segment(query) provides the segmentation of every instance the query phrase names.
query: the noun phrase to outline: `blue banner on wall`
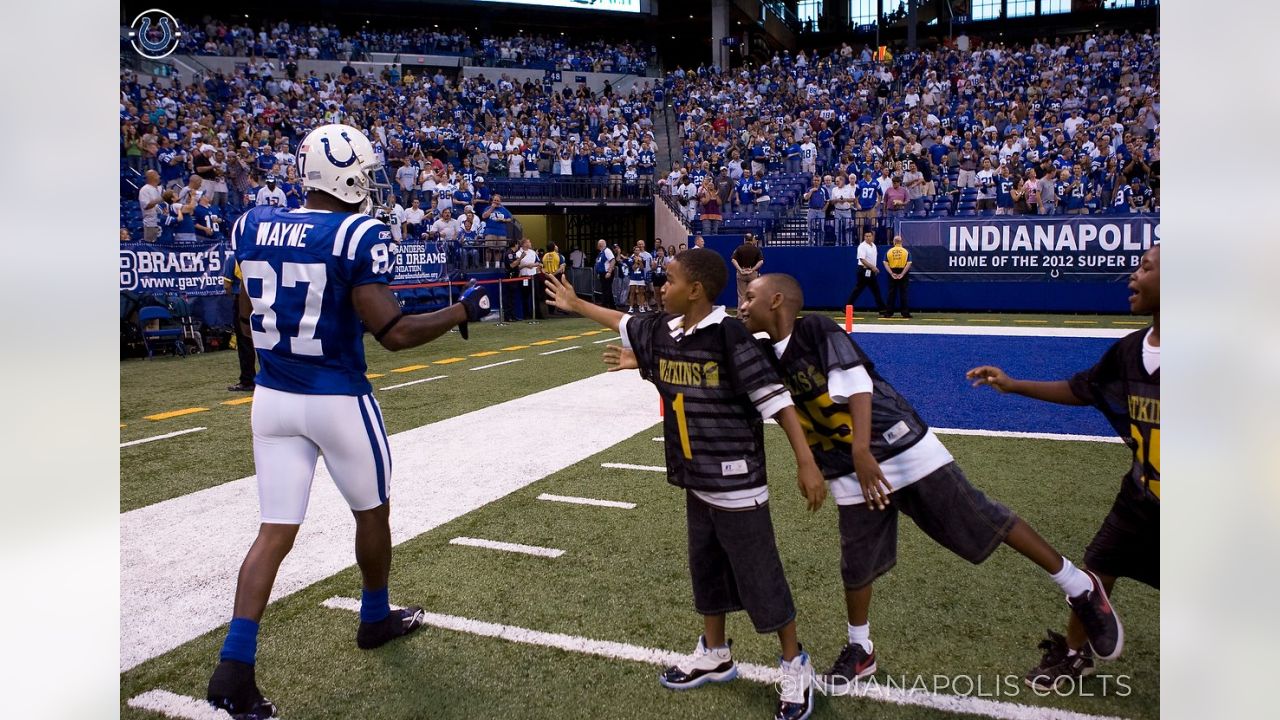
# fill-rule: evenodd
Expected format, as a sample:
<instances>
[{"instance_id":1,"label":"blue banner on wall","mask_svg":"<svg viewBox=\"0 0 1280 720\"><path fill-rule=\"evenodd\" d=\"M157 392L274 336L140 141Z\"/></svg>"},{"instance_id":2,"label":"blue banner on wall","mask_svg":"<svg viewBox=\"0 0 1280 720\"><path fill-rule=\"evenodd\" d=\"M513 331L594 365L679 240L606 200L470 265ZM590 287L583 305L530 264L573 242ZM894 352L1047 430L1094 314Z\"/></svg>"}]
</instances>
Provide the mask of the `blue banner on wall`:
<instances>
[{"instance_id":1,"label":"blue banner on wall","mask_svg":"<svg viewBox=\"0 0 1280 720\"><path fill-rule=\"evenodd\" d=\"M415 241L401 243L395 261L393 283L398 285L405 284L416 284L438 282L446 279L447 244L443 242L427 242Z\"/></svg>"},{"instance_id":2,"label":"blue banner on wall","mask_svg":"<svg viewBox=\"0 0 1280 720\"><path fill-rule=\"evenodd\" d=\"M120 245L120 261L119 272L120 290L148 294L167 294L180 293L195 296L223 295L223 270L231 251L228 243L211 243L165 246L149 243L128 243Z\"/></svg>"},{"instance_id":3,"label":"blue banner on wall","mask_svg":"<svg viewBox=\"0 0 1280 720\"><path fill-rule=\"evenodd\" d=\"M1010 282L1044 281L1093 282L1113 282L1125 279L1138 267L1142 253L1161 237L1159 216L1092 217L1078 216L949 219L941 220L902 221L900 233L912 260L911 274L914 280Z\"/></svg>"}]
</instances>

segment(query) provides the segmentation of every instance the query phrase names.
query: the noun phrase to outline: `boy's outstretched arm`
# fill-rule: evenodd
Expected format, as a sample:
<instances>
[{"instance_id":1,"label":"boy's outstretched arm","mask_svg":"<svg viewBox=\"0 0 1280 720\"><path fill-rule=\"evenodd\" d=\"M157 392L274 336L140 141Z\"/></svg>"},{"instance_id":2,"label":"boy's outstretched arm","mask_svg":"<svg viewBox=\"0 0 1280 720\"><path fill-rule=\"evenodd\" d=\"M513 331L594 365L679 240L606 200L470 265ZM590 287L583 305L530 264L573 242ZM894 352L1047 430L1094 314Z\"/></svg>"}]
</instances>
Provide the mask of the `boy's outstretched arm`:
<instances>
[{"instance_id":1,"label":"boy's outstretched arm","mask_svg":"<svg viewBox=\"0 0 1280 720\"><path fill-rule=\"evenodd\" d=\"M545 289L548 302L555 307L566 312L576 313L616 332L619 328L620 321L624 316L622 312L601 307L594 304L585 302L578 297L572 285L563 278L547 276L545 280Z\"/></svg>"},{"instance_id":2,"label":"boy's outstretched arm","mask_svg":"<svg viewBox=\"0 0 1280 720\"><path fill-rule=\"evenodd\" d=\"M968 371L965 376L973 382L973 387L988 385L1002 393L1013 393L1039 400L1066 405L1082 406L1089 404L1075 395L1071 390L1068 382L1064 380L1056 381L1034 381L1018 380L1009 376L1000 368L993 366L979 366Z\"/></svg>"},{"instance_id":3,"label":"boy's outstretched arm","mask_svg":"<svg viewBox=\"0 0 1280 720\"><path fill-rule=\"evenodd\" d=\"M791 445L797 461L797 480L800 491L806 499L810 511L817 511L824 502L827 492L826 482L817 466L793 405L789 405L776 414L775 418L786 433Z\"/></svg>"}]
</instances>

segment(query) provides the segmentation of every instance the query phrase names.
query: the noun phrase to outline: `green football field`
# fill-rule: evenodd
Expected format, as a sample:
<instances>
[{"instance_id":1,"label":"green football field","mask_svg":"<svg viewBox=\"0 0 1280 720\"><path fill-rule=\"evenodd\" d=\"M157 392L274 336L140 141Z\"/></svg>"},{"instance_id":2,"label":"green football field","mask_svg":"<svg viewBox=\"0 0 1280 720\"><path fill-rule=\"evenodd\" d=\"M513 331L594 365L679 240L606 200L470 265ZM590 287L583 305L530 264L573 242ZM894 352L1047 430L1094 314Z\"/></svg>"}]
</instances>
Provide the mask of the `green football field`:
<instances>
[{"instance_id":1,"label":"green football field","mask_svg":"<svg viewBox=\"0 0 1280 720\"><path fill-rule=\"evenodd\" d=\"M684 654L696 643L702 620L693 612L685 551L683 494L653 470L606 468L605 462L656 468L664 463L656 395L651 391L652 425L604 447L575 447L581 459L399 543L394 551L391 602L424 606L434 625L374 652L355 648L356 614L323 604L334 598L359 599L359 576L346 543L344 568L272 603L262 624L257 681L285 718L603 718L769 717L777 696L772 684L746 679L678 694L658 686L659 656L649 650ZM871 623L879 660L878 685L908 688L820 699L814 717L946 718L979 715L1031 719L1090 716L1151 718L1159 716L1158 592L1122 580L1114 599L1126 628L1126 653L1081 685L1044 698L1021 685L1020 676L1040 658L1036 646L1047 628L1060 630L1067 616L1063 598L1044 573L1006 547L977 567L951 555L906 521L901 525L898 566L877 584ZM253 475L248 404L224 390L237 377L234 352L121 363L121 444L197 428L201 430L121 448L121 524ZM472 414L497 413L535 392L569 393L601 372L601 342L616 337L579 320L556 319L542 323L476 327L469 343L452 334L424 348L395 354L370 346L369 368L390 436ZM949 435L942 438L976 486L1009 505L1076 562L1105 514L1129 456L1125 446L1111 443ZM797 605L800 639L822 671L844 645L845 625L835 507L830 501L815 515L804 511L786 438L776 426L766 426L773 519L784 564ZM226 625L182 642L121 672L120 703L125 718L195 717L178 705L144 710L128 702L155 690L202 699ZM946 315L938 323L1071 327L1082 323L1128 330L1131 318L1010 317ZM738 662L776 668L777 640L755 634L744 614L728 620ZM527 435L551 449L574 443L572 402L552 405ZM484 471L486 458L501 451L505 438L477 434L474 452L437 461ZM561 550L554 558L449 543L462 536ZM548 494L635 504L629 508L571 504L538 498ZM235 566L214 569L234 576Z\"/></svg>"}]
</instances>

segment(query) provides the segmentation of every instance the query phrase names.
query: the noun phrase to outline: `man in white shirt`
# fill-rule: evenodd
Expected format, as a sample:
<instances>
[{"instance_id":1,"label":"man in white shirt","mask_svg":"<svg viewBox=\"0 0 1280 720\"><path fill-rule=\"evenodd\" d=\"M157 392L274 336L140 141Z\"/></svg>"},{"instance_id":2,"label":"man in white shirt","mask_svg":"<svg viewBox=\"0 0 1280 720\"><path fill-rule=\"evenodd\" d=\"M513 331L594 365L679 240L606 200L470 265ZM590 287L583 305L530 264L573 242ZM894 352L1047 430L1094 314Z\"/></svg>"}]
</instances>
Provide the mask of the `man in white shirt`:
<instances>
[{"instance_id":1,"label":"man in white shirt","mask_svg":"<svg viewBox=\"0 0 1280 720\"><path fill-rule=\"evenodd\" d=\"M457 221L452 218L452 210L447 207L441 211L441 217L434 222L430 227L429 233L432 238L439 241L452 243L457 239L459 228Z\"/></svg>"},{"instance_id":2,"label":"man in white shirt","mask_svg":"<svg viewBox=\"0 0 1280 720\"><path fill-rule=\"evenodd\" d=\"M835 186L831 192L830 204L833 210L835 228L838 245L845 246L852 243L851 237L852 227L853 208L856 202L856 188L852 185L848 184L846 175L842 173L835 178Z\"/></svg>"},{"instance_id":3,"label":"man in white shirt","mask_svg":"<svg viewBox=\"0 0 1280 720\"><path fill-rule=\"evenodd\" d=\"M878 282L879 267L873 231L865 231L863 235L863 241L859 244L857 252L858 265L857 272L857 281L845 304L856 308L856 301L864 288L869 287L876 302L878 312L883 317L889 317L882 296Z\"/></svg>"},{"instance_id":4,"label":"man in white shirt","mask_svg":"<svg viewBox=\"0 0 1280 720\"><path fill-rule=\"evenodd\" d=\"M522 318L534 320L537 304L533 295L535 291L535 276L541 272L541 264L536 252L532 248L530 239L525 237L517 253L518 275L523 280L517 288L523 310ZM539 312L538 317L542 317Z\"/></svg>"},{"instance_id":5,"label":"man in white shirt","mask_svg":"<svg viewBox=\"0 0 1280 720\"><path fill-rule=\"evenodd\" d=\"M146 183L140 188L138 198L139 206L142 213L143 236L144 242L155 242L159 237L161 228L156 206L162 202L162 192L160 188L160 175L154 170L148 170L145 175Z\"/></svg>"},{"instance_id":6,"label":"man in white shirt","mask_svg":"<svg viewBox=\"0 0 1280 720\"><path fill-rule=\"evenodd\" d=\"M800 145L801 155L801 163L802 171L809 174L816 173L817 146L812 139L807 139Z\"/></svg>"},{"instance_id":7,"label":"man in white shirt","mask_svg":"<svg viewBox=\"0 0 1280 720\"><path fill-rule=\"evenodd\" d=\"M423 230L422 224L427 216L427 212L422 209L422 203L416 198L410 203L408 209L404 211L403 219L404 233L411 240L417 240L422 236Z\"/></svg>"}]
</instances>

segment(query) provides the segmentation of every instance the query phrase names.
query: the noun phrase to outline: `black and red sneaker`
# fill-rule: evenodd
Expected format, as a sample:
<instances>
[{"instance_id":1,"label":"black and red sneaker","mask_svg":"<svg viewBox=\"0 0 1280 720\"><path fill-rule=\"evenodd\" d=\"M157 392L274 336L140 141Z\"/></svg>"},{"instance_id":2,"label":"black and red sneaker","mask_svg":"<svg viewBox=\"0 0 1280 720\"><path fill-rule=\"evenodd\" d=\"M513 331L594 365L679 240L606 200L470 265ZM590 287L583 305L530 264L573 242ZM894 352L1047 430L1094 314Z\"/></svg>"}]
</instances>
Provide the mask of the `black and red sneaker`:
<instances>
[{"instance_id":1,"label":"black and red sneaker","mask_svg":"<svg viewBox=\"0 0 1280 720\"><path fill-rule=\"evenodd\" d=\"M874 648L869 652L859 643L849 643L842 650L828 672L818 676L819 687L827 694L839 694L847 690L850 683L869 677L877 671L876 657Z\"/></svg>"},{"instance_id":2,"label":"black and red sneaker","mask_svg":"<svg viewBox=\"0 0 1280 720\"><path fill-rule=\"evenodd\" d=\"M1029 687L1040 690L1051 691L1063 684L1077 685L1080 680L1095 673L1095 664L1092 652L1086 646L1077 652L1071 652L1064 636L1049 629L1047 638L1039 643L1039 648L1044 652L1038 665L1027 672L1024 677L1024 683Z\"/></svg>"},{"instance_id":3,"label":"black and red sneaker","mask_svg":"<svg viewBox=\"0 0 1280 720\"><path fill-rule=\"evenodd\" d=\"M1078 596L1066 598L1068 605L1084 627L1090 647L1098 660L1113 660L1120 656L1123 649L1124 636L1122 624L1100 580L1093 572L1086 570L1092 582L1092 589Z\"/></svg>"}]
</instances>

